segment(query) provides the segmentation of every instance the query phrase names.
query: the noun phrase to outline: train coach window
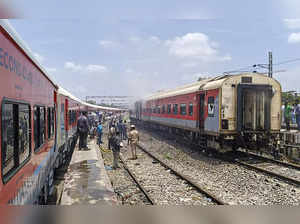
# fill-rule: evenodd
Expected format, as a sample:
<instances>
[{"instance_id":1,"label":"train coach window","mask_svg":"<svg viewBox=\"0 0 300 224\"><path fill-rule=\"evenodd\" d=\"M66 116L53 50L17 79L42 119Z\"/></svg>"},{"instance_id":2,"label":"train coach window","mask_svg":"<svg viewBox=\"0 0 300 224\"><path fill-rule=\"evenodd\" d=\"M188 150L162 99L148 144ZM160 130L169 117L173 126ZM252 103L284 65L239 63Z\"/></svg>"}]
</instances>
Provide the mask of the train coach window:
<instances>
[{"instance_id":1,"label":"train coach window","mask_svg":"<svg viewBox=\"0 0 300 224\"><path fill-rule=\"evenodd\" d=\"M35 147L35 151L39 149L39 148L45 141L45 107L37 106L35 106L34 109L34 135Z\"/></svg>"},{"instance_id":2,"label":"train coach window","mask_svg":"<svg viewBox=\"0 0 300 224\"><path fill-rule=\"evenodd\" d=\"M171 104L168 104L167 107L167 113L170 114L171 112Z\"/></svg>"},{"instance_id":3,"label":"train coach window","mask_svg":"<svg viewBox=\"0 0 300 224\"><path fill-rule=\"evenodd\" d=\"M174 104L173 107L173 114L176 114L174 115L178 114L178 104Z\"/></svg>"},{"instance_id":4,"label":"train coach window","mask_svg":"<svg viewBox=\"0 0 300 224\"><path fill-rule=\"evenodd\" d=\"M40 145L42 145L45 141L45 130L46 132L45 123L45 118L46 112L44 107L40 107L40 134L39 132Z\"/></svg>"},{"instance_id":5,"label":"train coach window","mask_svg":"<svg viewBox=\"0 0 300 224\"><path fill-rule=\"evenodd\" d=\"M164 104L162 107L162 114L165 114L165 109L166 109Z\"/></svg>"},{"instance_id":6,"label":"train coach window","mask_svg":"<svg viewBox=\"0 0 300 224\"><path fill-rule=\"evenodd\" d=\"M180 114L182 115L186 115L186 104L180 104Z\"/></svg>"},{"instance_id":7,"label":"train coach window","mask_svg":"<svg viewBox=\"0 0 300 224\"><path fill-rule=\"evenodd\" d=\"M193 114L193 104L191 102L189 105L189 116L192 116Z\"/></svg>"},{"instance_id":8,"label":"train coach window","mask_svg":"<svg viewBox=\"0 0 300 224\"><path fill-rule=\"evenodd\" d=\"M54 135L55 129L54 130L55 126L55 109L53 108L51 108L51 137L55 136Z\"/></svg>"},{"instance_id":9,"label":"train coach window","mask_svg":"<svg viewBox=\"0 0 300 224\"><path fill-rule=\"evenodd\" d=\"M158 106L157 108L157 112L159 115L161 111L160 110L160 106Z\"/></svg>"},{"instance_id":10,"label":"train coach window","mask_svg":"<svg viewBox=\"0 0 300 224\"><path fill-rule=\"evenodd\" d=\"M21 165L28 157L30 153L30 144L29 146L30 138L30 133L29 129L30 125L30 109L28 105L20 104L19 105L19 114L18 112L19 118L19 123L18 127L19 133L19 139L18 137L19 143L19 161Z\"/></svg>"},{"instance_id":11,"label":"train coach window","mask_svg":"<svg viewBox=\"0 0 300 224\"><path fill-rule=\"evenodd\" d=\"M68 124L71 125L72 123L72 111L69 111L68 114Z\"/></svg>"},{"instance_id":12,"label":"train coach window","mask_svg":"<svg viewBox=\"0 0 300 224\"><path fill-rule=\"evenodd\" d=\"M48 119L48 139L52 138L54 135L54 108L48 108L48 113L47 111L48 117L47 115Z\"/></svg>"},{"instance_id":13,"label":"train coach window","mask_svg":"<svg viewBox=\"0 0 300 224\"><path fill-rule=\"evenodd\" d=\"M2 132L3 130L2 139L2 163L3 175L5 175L9 173L15 166L16 168L16 162L14 154L15 144L15 137L16 123L14 117L14 108L13 104L5 104L2 115Z\"/></svg>"},{"instance_id":14,"label":"train coach window","mask_svg":"<svg viewBox=\"0 0 300 224\"><path fill-rule=\"evenodd\" d=\"M26 104L10 102L6 102L8 103L3 104L2 117L2 173L4 178L4 182L6 182L8 175L12 174L15 171L20 167L25 164L28 159L30 155L31 140L30 135L30 106Z\"/></svg>"},{"instance_id":15,"label":"train coach window","mask_svg":"<svg viewBox=\"0 0 300 224\"><path fill-rule=\"evenodd\" d=\"M47 119L48 133L48 139L50 139L51 131L51 124L50 126L51 122L51 108L47 108Z\"/></svg>"},{"instance_id":16,"label":"train coach window","mask_svg":"<svg viewBox=\"0 0 300 224\"><path fill-rule=\"evenodd\" d=\"M72 111L71 116L72 116L71 123L72 124L74 124L76 120L76 112L74 111Z\"/></svg>"},{"instance_id":17,"label":"train coach window","mask_svg":"<svg viewBox=\"0 0 300 224\"><path fill-rule=\"evenodd\" d=\"M75 111L71 111L71 123L72 125L75 121Z\"/></svg>"}]
</instances>

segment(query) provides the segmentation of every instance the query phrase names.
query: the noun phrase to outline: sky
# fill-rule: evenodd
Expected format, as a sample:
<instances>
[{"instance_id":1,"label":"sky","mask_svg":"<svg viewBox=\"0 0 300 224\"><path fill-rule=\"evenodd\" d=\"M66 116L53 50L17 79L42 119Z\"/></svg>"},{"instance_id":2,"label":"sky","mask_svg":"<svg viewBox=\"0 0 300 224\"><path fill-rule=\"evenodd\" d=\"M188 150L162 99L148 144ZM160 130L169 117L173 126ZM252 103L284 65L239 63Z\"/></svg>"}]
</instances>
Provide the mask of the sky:
<instances>
[{"instance_id":1,"label":"sky","mask_svg":"<svg viewBox=\"0 0 300 224\"><path fill-rule=\"evenodd\" d=\"M203 1L161 0L143 1L139 0L125 1L102 1L96 0L74 1L67 0L57 1L14 0L9 2L15 17L9 21L34 53L36 57L51 75L56 82L81 99L93 95L124 95L140 97L162 90L172 88L195 81L200 77L213 77L228 71L242 70L246 67L251 70L249 66L268 63L268 51L273 51L274 71L274 77L281 82L283 90L295 90L300 92L300 60L291 63L277 64L292 59L300 58L300 1L294 0L262 0L243 1L231 0L223 1L215 0ZM257 70L263 72L267 70Z\"/></svg>"}]
</instances>

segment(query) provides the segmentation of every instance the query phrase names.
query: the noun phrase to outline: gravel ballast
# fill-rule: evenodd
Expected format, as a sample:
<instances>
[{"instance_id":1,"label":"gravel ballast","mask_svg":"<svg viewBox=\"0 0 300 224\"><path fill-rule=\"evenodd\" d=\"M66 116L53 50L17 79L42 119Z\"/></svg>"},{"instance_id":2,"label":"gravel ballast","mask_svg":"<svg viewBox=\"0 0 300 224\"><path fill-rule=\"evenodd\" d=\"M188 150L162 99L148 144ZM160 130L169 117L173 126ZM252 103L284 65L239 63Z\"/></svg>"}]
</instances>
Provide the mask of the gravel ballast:
<instances>
[{"instance_id":1,"label":"gravel ballast","mask_svg":"<svg viewBox=\"0 0 300 224\"><path fill-rule=\"evenodd\" d=\"M173 141L162 139L156 134L139 130L141 140L140 144L147 149L171 165L184 174L191 177L202 186L209 190L218 197L229 204L236 205L300 205L300 189L264 174L258 173L235 164L204 156L197 151L193 151L192 149L177 144Z\"/></svg>"}]
</instances>

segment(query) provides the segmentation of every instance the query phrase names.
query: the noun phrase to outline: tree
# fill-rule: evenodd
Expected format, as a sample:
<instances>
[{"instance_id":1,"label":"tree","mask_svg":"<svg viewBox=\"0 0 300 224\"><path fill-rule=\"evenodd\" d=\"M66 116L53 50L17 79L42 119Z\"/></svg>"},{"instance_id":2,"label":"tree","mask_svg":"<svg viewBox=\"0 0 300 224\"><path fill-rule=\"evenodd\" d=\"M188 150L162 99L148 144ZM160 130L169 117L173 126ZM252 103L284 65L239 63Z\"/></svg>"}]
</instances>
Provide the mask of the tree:
<instances>
[{"instance_id":1,"label":"tree","mask_svg":"<svg viewBox=\"0 0 300 224\"><path fill-rule=\"evenodd\" d=\"M208 77L202 76L200 77L199 77L197 81L200 81L205 80L210 78L207 76Z\"/></svg>"},{"instance_id":2,"label":"tree","mask_svg":"<svg viewBox=\"0 0 300 224\"><path fill-rule=\"evenodd\" d=\"M300 99L295 93L291 92L283 92L282 95L282 103L284 104L286 102L291 105L295 103L297 99L300 100Z\"/></svg>"},{"instance_id":3,"label":"tree","mask_svg":"<svg viewBox=\"0 0 300 224\"><path fill-rule=\"evenodd\" d=\"M92 100L89 100L86 102L92 104L97 105L96 101Z\"/></svg>"}]
</instances>

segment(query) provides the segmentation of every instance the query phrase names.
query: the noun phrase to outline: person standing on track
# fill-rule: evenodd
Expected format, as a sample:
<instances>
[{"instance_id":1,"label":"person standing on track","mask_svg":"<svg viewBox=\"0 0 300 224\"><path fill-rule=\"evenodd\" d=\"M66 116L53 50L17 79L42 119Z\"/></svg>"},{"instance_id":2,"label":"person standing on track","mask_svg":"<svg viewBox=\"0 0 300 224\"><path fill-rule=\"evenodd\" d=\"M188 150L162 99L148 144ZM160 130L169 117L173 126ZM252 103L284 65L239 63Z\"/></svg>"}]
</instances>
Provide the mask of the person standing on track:
<instances>
[{"instance_id":1,"label":"person standing on track","mask_svg":"<svg viewBox=\"0 0 300 224\"><path fill-rule=\"evenodd\" d=\"M102 130L103 128L101 122L98 122L97 131L97 140L99 147L102 142Z\"/></svg>"},{"instance_id":2,"label":"person standing on track","mask_svg":"<svg viewBox=\"0 0 300 224\"><path fill-rule=\"evenodd\" d=\"M108 133L108 149L111 149L112 145L112 139L114 136L116 132L115 124L113 123L112 123L109 128Z\"/></svg>"},{"instance_id":3,"label":"person standing on track","mask_svg":"<svg viewBox=\"0 0 300 224\"><path fill-rule=\"evenodd\" d=\"M131 149L132 155L132 159L137 159L136 152L136 148L137 144L139 141L139 134L137 130L136 130L134 125L131 125L130 131L128 137L128 146L129 144Z\"/></svg>"},{"instance_id":4,"label":"person standing on track","mask_svg":"<svg viewBox=\"0 0 300 224\"><path fill-rule=\"evenodd\" d=\"M288 103L286 100L284 110L284 119L286 126L286 128L289 132L290 128L291 114L293 109L292 108Z\"/></svg>"},{"instance_id":5,"label":"person standing on track","mask_svg":"<svg viewBox=\"0 0 300 224\"><path fill-rule=\"evenodd\" d=\"M127 124L126 120L124 120L123 125L123 135L125 141L128 137L127 134Z\"/></svg>"},{"instance_id":6,"label":"person standing on track","mask_svg":"<svg viewBox=\"0 0 300 224\"><path fill-rule=\"evenodd\" d=\"M300 130L300 106L298 98L296 101L295 113L296 115L296 121L298 130Z\"/></svg>"},{"instance_id":7,"label":"person standing on track","mask_svg":"<svg viewBox=\"0 0 300 224\"><path fill-rule=\"evenodd\" d=\"M122 120L119 120L118 125L118 130L120 134L120 137L123 141L123 124Z\"/></svg>"},{"instance_id":8,"label":"person standing on track","mask_svg":"<svg viewBox=\"0 0 300 224\"><path fill-rule=\"evenodd\" d=\"M79 136L79 150L82 150L83 148L87 148L87 139L89 128L88 120L86 116L86 112L82 112L81 116L78 118L77 125L77 132Z\"/></svg>"},{"instance_id":9,"label":"person standing on track","mask_svg":"<svg viewBox=\"0 0 300 224\"><path fill-rule=\"evenodd\" d=\"M113 155L113 164L112 168L114 169L121 168L118 166L118 162L120 155L120 150L123 146L122 140L121 140L120 136L120 132L117 130L111 140Z\"/></svg>"}]
</instances>

